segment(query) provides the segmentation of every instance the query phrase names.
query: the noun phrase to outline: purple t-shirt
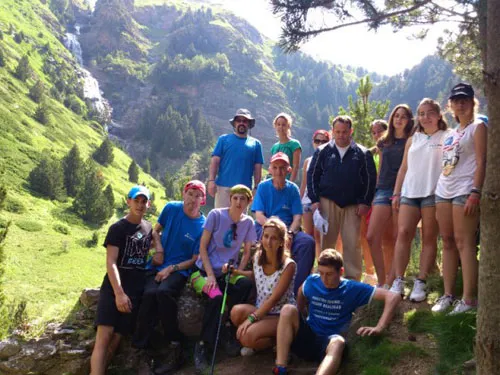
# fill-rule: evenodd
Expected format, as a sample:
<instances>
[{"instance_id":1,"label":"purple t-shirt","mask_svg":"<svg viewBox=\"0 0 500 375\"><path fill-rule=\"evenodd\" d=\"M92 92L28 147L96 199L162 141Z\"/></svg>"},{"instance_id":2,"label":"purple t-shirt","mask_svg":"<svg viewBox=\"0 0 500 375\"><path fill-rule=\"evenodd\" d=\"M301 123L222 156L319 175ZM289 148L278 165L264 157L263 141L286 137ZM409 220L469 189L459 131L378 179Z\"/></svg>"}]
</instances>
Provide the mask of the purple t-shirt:
<instances>
[{"instance_id":1,"label":"purple t-shirt","mask_svg":"<svg viewBox=\"0 0 500 375\"><path fill-rule=\"evenodd\" d=\"M212 236L207 249L210 262L216 277L222 276L222 266L232 258L235 262L236 267L239 257L239 252L243 243L256 241L257 238L253 220L250 216L243 214L240 220L237 224L236 231L236 239L234 239L232 226L233 221L229 215L229 208L223 208L219 209L214 209L210 211L204 226L204 229L211 232ZM196 262L196 266L200 269L205 270L200 256Z\"/></svg>"}]
</instances>

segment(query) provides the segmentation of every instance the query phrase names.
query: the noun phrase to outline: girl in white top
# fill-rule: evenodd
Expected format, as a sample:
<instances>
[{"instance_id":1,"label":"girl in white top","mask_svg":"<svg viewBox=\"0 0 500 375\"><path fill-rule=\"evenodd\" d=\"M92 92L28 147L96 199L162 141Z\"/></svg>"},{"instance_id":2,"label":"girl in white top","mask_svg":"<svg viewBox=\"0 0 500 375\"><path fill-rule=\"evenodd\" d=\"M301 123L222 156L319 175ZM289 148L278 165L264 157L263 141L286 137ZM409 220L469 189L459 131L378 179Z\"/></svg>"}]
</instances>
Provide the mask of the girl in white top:
<instances>
[{"instance_id":1,"label":"girl in white top","mask_svg":"<svg viewBox=\"0 0 500 375\"><path fill-rule=\"evenodd\" d=\"M293 289L296 268L296 264L289 256L285 250L287 227L281 220L275 217L270 217L263 226L262 236L260 248L254 256L253 271L245 271L235 270L234 273L254 278L257 289L257 305L241 304L234 306L231 312L231 320L236 327L238 327L236 337L244 347L242 349L242 355L248 355L254 351L249 349L260 350L272 347L275 341L279 316L282 307L286 304L295 304Z\"/></svg>"},{"instance_id":2,"label":"girl in white top","mask_svg":"<svg viewBox=\"0 0 500 375\"><path fill-rule=\"evenodd\" d=\"M418 223L422 218L422 249L419 273L409 298L412 302L420 302L426 300L426 277L434 266L437 250L437 240L438 230L436 218L434 191L440 174L443 138L446 133L447 125L443 118L439 104L432 99L426 98L420 102L417 111L417 118L416 131L406 142L403 160L397 176L392 203L392 208L399 211L398 222L398 233L395 247L394 262L394 269L395 279L392 284L391 291L404 295L404 276L409 260L412 240L414 236Z\"/></svg>"},{"instance_id":3,"label":"girl in white top","mask_svg":"<svg viewBox=\"0 0 500 375\"><path fill-rule=\"evenodd\" d=\"M314 237L316 245L316 259L318 258L321 251L321 240L319 231L313 227L313 213L311 207L311 201L307 193L307 173L312 157L309 157L305 159L302 170L302 179L300 189L301 202L303 207L303 213L302 217L303 223L303 228L304 232ZM313 148L315 150L323 144L329 142L330 138L330 133L326 130L319 129L315 131L312 138Z\"/></svg>"},{"instance_id":4,"label":"girl in white top","mask_svg":"<svg viewBox=\"0 0 500 375\"><path fill-rule=\"evenodd\" d=\"M463 294L462 299L457 301L451 314L461 313L476 307L478 268L478 263L476 251L476 231L479 221L479 205L481 190L485 178L487 133L484 121L475 118L475 110L477 106L472 86L460 83L452 89L449 99L449 106L459 126L445 139L443 148L442 171L436 188L436 210L440 233L443 240L443 265L444 295L438 299L432 310L436 312L443 312L454 303L454 289L460 258L463 278Z\"/></svg>"}]
</instances>

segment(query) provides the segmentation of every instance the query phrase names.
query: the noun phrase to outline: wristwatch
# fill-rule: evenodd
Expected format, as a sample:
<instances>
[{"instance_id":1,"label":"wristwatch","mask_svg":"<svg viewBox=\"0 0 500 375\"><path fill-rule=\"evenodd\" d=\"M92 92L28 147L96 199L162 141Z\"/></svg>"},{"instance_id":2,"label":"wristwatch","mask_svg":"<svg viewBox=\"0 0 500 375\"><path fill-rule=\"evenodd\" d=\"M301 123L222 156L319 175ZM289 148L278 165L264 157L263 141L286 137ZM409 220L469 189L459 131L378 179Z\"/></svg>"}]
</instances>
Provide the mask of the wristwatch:
<instances>
[{"instance_id":1,"label":"wristwatch","mask_svg":"<svg viewBox=\"0 0 500 375\"><path fill-rule=\"evenodd\" d=\"M173 266L173 270L174 272L179 270L179 266L176 264L174 265Z\"/></svg>"},{"instance_id":2,"label":"wristwatch","mask_svg":"<svg viewBox=\"0 0 500 375\"><path fill-rule=\"evenodd\" d=\"M291 230L287 230L287 234L292 237L294 237L295 236L295 232Z\"/></svg>"}]
</instances>

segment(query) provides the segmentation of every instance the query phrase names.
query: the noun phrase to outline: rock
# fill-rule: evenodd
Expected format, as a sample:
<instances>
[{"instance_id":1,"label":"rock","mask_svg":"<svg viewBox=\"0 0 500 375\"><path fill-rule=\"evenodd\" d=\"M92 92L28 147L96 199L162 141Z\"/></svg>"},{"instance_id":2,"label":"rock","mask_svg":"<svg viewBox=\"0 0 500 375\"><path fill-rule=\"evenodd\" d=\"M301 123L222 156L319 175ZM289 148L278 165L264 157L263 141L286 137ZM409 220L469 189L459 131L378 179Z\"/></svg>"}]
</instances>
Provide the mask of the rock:
<instances>
[{"instance_id":1,"label":"rock","mask_svg":"<svg viewBox=\"0 0 500 375\"><path fill-rule=\"evenodd\" d=\"M90 309L91 308L97 306L98 300L99 300L100 290L99 288L95 289L91 288L87 288L82 291L82 293L80 297L80 302L86 307Z\"/></svg>"},{"instance_id":2,"label":"rock","mask_svg":"<svg viewBox=\"0 0 500 375\"><path fill-rule=\"evenodd\" d=\"M463 363L462 368L463 366L463 374L466 375L472 375L476 374L476 361L474 358Z\"/></svg>"},{"instance_id":3,"label":"rock","mask_svg":"<svg viewBox=\"0 0 500 375\"><path fill-rule=\"evenodd\" d=\"M28 373L32 370L35 365L35 359L28 357L28 358L20 356L16 356L11 358L7 361L0 361L0 373L2 374L6 373L7 374L23 374L23 375Z\"/></svg>"},{"instance_id":4,"label":"rock","mask_svg":"<svg viewBox=\"0 0 500 375\"><path fill-rule=\"evenodd\" d=\"M55 339L58 339L64 337L66 337L71 335L76 332L75 331L74 329L64 328L59 328L61 329L57 329L52 333L52 337Z\"/></svg>"},{"instance_id":5,"label":"rock","mask_svg":"<svg viewBox=\"0 0 500 375\"><path fill-rule=\"evenodd\" d=\"M63 374L74 375L88 375L90 371L90 358L80 359L74 359L63 362L61 362L56 366L45 372L44 371L44 375L59 375Z\"/></svg>"},{"instance_id":6,"label":"rock","mask_svg":"<svg viewBox=\"0 0 500 375\"><path fill-rule=\"evenodd\" d=\"M60 354L61 358L65 359L76 358L84 358L90 353L86 350L80 349L71 349L69 350L65 350L60 352Z\"/></svg>"},{"instance_id":7,"label":"rock","mask_svg":"<svg viewBox=\"0 0 500 375\"><path fill-rule=\"evenodd\" d=\"M6 339L8 340L0 341L0 360L8 359L8 358L13 356L17 354L21 350L21 346L17 340L13 339Z\"/></svg>"},{"instance_id":8,"label":"rock","mask_svg":"<svg viewBox=\"0 0 500 375\"><path fill-rule=\"evenodd\" d=\"M199 336L201 329L204 311L204 307L202 299L198 297L193 289L185 286L178 301L178 319L179 329L184 335L192 337L193 336Z\"/></svg>"}]
</instances>

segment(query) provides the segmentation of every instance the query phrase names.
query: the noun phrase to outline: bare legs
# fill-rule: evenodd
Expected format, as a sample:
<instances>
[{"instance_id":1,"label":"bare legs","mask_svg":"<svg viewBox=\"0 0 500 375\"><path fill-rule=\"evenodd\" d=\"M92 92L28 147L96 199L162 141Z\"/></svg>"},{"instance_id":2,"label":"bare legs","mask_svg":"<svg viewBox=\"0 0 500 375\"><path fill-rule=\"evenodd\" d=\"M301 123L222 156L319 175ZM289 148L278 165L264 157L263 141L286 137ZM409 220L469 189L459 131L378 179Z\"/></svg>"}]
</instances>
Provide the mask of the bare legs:
<instances>
[{"instance_id":1,"label":"bare legs","mask_svg":"<svg viewBox=\"0 0 500 375\"><path fill-rule=\"evenodd\" d=\"M114 332L114 328L111 326L106 326L98 325L97 330L96 339L95 344L91 358L91 375L104 375L106 368L118 346L121 336L120 334Z\"/></svg>"},{"instance_id":2,"label":"bare legs","mask_svg":"<svg viewBox=\"0 0 500 375\"><path fill-rule=\"evenodd\" d=\"M243 346L257 350L261 350L269 348L274 344L276 338L279 315L274 316L267 316L251 325L243 336L238 339ZM247 319L248 315L255 311L257 309L255 306L247 304L240 304L233 307L231 311L231 322L237 327L243 323Z\"/></svg>"},{"instance_id":3,"label":"bare legs","mask_svg":"<svg viewBox=\"0 0 500 375\"><path fill-rule=\"evenodd\" d=\"M382 241L387 225L393 225L390 221L392 208L391 206L379 205L375 205L372 210L370 221L367 233L367 241L371 250L371 254L376 271L379 285L384 285L386 282L386 275L387 271L385 267L384 255L382 251Z\"/></svg>"}]
</instances>

